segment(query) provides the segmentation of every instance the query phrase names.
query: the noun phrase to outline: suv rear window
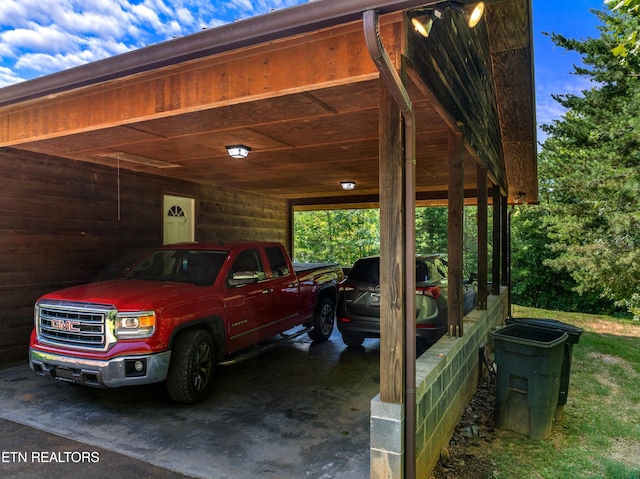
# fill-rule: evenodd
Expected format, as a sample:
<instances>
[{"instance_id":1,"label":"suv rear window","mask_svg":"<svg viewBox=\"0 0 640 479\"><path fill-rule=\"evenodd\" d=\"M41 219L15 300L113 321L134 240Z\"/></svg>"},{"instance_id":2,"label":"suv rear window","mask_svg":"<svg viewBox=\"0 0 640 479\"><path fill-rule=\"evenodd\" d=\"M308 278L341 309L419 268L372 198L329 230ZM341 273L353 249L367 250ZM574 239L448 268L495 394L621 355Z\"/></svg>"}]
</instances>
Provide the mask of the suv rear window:
<instances>
[{"instance_id":1,"label":"suv rear window","mask_svg":"<svg viewBox=\"0 0 640 479\"><path fill-rule=\"evenodd\" d=\"M379 274L379 258L365 258L358 260L348 274L349 278L355 281L368 283L372 285L376 285L380 283ZM438 269L435 264L429 261L416 260L416 282L419 283L440 281L444 277Z\"/></svg>"},{"instance_id":2,"label":"suv rear window","mask_svg":"<svg viewBox=\"0 0 640 479\"><path fill-rule=\"evenodd\" d=\"M363 282L368 282L373 285L379 284L379 258L365 258L357 261L349 272L348 277L356 281Z\"/></svg>"}]
</instances>

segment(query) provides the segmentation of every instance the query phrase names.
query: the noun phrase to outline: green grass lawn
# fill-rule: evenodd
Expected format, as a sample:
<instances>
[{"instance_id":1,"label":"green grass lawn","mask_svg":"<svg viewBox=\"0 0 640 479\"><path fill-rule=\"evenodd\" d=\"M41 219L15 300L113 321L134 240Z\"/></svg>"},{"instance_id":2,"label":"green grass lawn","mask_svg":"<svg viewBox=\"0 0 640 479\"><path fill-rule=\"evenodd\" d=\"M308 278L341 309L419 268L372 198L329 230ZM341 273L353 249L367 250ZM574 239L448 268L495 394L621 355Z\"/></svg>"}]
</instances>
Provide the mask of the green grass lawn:
<instances>
[{"instance_id":1,"label":"green grass lawn","mask_svg":"<svg viewBox=\"0 0 640 479\"><path fill-rule=\"evenodd\" d=\"M497 439L490 444L487 451L496 466L495 478L525 479L534 478L557 479L607 478L624 479L640 479L640 322L586 314L555 312L514 306L513 317L551 318L583 328L584 332L578 344L574 346L568 402L564 409L564 419L554 423L552 435L544 441L535 441L508 431L497 431Z\"/></svg>"}]
</instances>

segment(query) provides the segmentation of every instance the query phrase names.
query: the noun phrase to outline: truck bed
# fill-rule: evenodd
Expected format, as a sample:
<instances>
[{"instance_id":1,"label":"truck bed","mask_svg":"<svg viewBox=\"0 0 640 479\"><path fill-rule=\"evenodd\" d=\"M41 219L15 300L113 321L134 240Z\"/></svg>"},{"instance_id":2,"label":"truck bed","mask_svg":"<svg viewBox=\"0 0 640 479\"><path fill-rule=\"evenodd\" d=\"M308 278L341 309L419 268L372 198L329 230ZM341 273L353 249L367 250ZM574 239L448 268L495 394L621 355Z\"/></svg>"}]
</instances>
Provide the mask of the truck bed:
<instances>
[{"instance_id":1,"label":"truck bed","mask_svg":"<svg viewBox=\"0 0 640 479\"><path fill-rule=\"evenodd\" d=\"M336 263L302 263L294 262L293 265L294 271L297 273L303 272L307 272L312 270L324 268L332 268L339 265Z\"/></svg>"}]
</instances>

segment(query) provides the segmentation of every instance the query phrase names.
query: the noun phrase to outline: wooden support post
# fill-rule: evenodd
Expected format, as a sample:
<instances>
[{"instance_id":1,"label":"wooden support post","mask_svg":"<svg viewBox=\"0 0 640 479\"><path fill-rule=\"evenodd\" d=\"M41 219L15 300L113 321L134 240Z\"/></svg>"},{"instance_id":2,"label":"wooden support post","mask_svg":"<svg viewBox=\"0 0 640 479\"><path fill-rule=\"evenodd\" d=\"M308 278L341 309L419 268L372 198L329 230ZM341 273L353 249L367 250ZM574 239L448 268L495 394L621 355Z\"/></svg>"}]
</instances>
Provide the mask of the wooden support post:
<instances>
[{"instance_id":1,"label":"wooden support post","mask_svg":"<svg viewBox=\"0 0 640 479\"><path fill-rule=\"evenodd\" d=\"M487 302L488 290L487 286L488 276L488 202L487 179L487 170L483 165L477 164L477 184L478 194L477 209L478 269L478 309L483 310L487 310Z\"/></svg>"},{"instance_id":2,"label":"wooden support post","mask_svg":"<svg viewBox=\"0 0 640 479\"><path fill-rule=\"evenodd\" d=\"M501 223L502 215L501 213L502 199L498 185L493 187L493 241L492 248L493 252L492 263L492 295L499 295L500 291L501 251L502 253L501 244Z\"/></svg>"},{"instance_id":3,"label":"wooden support post","mask_svg":"<svg viewBox=\"0 0 640 479\"><path fill-rule=\"evenodd\" d=\"M403 259L404 232L403 163L404 159L402 146L403 142L401 114L386 85L381 80L380 85L379 143L380 231L380 327L381 331L380 348L380 397L383 402L401 404L403 400L405 373L404 358L405 354L404 289L404 271L405 267Z\"/></svg>"},{"instance_id":4,"label":"wooden support post","mask_svg":"<svg viewBox=\"0 0 640 479\"><path fill-rule=\"evenodd\" d=\"M508 200L506 196L502 196L501 212L502 220L501 218L502 228L502 263L501 286L509 286L510 254L510 231L508 207Z\"/></svg>"},{"instance_id":5,"label":"wooden support post","mask_svg":"<svg viewBox=\"0 0 640 479\"><path fill-rule=\"evenodd\" d=\"M464 205L464 156L462 136L459 132L450 131L448 142L449 153L448 208L448 316L449 335L459 337L463 335L463 286L462 282L463 270L463 227Z\"/></svg>"},{"instance_id":6,"label":"wooden support post","mask_svg":"<svg viewBox=\"0 0 640 479\"><path fill-rule=\"evenodd\" d=\"M288 224L288 234L286 240L286 246L292 259L295 255L294 247L295 241L294 235L295 227L295 212L292 200L288 200L287 204Z\"/></svg>"},{"instance_id":7,"label":"wooden support post","mask_svg":"<svg viewBox=\"0 0 640 479\"><path fill-rule=\"evenodd\" d=\"M508 295L508 313L511 317L511 304L512 306L511 297L512 293L511 276L511 221L510 223L511 216L508 210L508 200L506 196L502 198L502 217L503 233L502 237L503 251L502 256L503 260L502 267L502 285L507 287Z\"/></svg>"}]
</instances>

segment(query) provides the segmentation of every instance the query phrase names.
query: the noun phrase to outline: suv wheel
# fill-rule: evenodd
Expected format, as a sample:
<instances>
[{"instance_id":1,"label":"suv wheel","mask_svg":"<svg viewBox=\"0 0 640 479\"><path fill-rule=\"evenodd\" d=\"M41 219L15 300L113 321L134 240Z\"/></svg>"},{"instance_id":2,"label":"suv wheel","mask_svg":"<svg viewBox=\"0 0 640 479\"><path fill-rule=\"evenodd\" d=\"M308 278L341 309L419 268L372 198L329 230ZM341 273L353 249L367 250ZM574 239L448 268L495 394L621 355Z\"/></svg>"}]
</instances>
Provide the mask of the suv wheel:
<instances>
[{"instance_id":1,"label":"suv wheel","mask_svg":"<svg viewBox=\"0 0 640 479\"><path fill-rule=\"evenodd\" d=\"M350 347L360 347L363 343L365 338L361 335L352 333L343 332L342 335L343 342Z\"/></svg>"}]
</instances>

